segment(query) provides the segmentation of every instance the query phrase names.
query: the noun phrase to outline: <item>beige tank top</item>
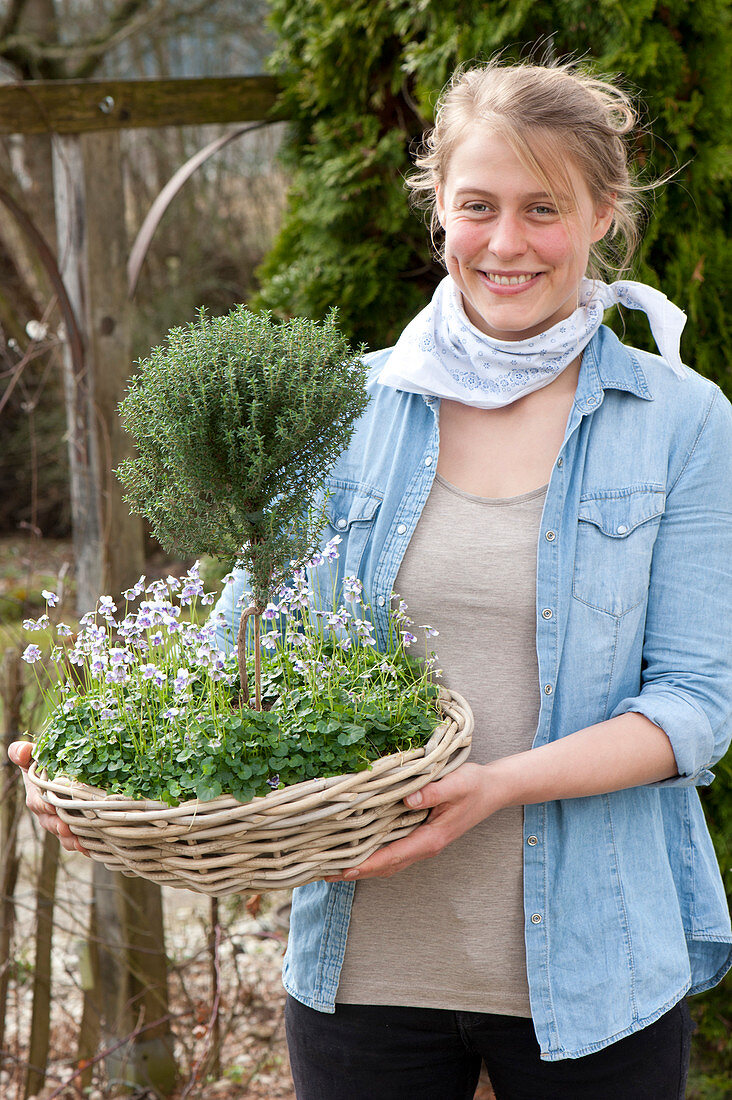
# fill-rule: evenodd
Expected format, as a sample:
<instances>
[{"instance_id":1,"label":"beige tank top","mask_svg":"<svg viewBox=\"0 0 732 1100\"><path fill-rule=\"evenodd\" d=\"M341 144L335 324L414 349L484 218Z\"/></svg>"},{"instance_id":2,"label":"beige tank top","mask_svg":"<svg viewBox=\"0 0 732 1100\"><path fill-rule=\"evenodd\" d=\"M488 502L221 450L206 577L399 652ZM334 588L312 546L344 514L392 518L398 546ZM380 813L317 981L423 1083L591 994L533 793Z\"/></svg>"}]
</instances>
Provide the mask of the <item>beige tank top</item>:
<instances>
[{"instance_id":1,"label":"beige tank top","mask_svg":"<svg viewBox=\"0 0 732 1100\"><path fill-rule=\"evenodd\" d=\"M525 962L522 866L523 808L510 807L486 819L432 859L415 864L391 878L365 880L357 884L337 1002L387 1004L531 1016ZM444 684L461 692L472 705L476 721L470 760L480 763L531 748L540 710L536 651L536 549L546 487L508 499L485 499L461 491L437 476L400 568L395 586L416 625L429 624L440 632L429 644L437 654Z\"/></svg>"}]
</instances>

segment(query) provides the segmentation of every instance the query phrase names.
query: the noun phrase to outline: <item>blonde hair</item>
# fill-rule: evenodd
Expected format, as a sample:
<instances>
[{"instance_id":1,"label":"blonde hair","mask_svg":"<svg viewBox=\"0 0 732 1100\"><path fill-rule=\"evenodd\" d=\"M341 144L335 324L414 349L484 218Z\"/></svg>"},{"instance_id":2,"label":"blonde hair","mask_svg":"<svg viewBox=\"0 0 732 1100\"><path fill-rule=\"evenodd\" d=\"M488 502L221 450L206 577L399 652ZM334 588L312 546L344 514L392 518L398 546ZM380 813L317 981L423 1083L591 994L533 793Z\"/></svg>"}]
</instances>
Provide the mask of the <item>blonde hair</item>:
<instances>
[{"instance_id":1,"label":"blonde hair","mask_svg":"<svg viewBox=\"0 0 732 1100\"><path fill-rule=\"evenodd\" d=\"M423 145L415 159L416 170L406 180L415 204L429 211L433 242L439 229L434 186L444 183L452 152L472 125L486 124L507 142L525 166L554 198L559 191L576 199L568 166L578 168L596 205L610 205L615 213L606 238L591 247L589 273L596 278L604 271L626 271L639 244L643 193L656 185L639 183L631 177L626 136L637 126L637 115L629 96L612 82L592 75L573 62L538 64L532 62L512 63L494 59L483 65L458 69L438 101L434 128L423 138Z\"/></svg>"}]
</instances>

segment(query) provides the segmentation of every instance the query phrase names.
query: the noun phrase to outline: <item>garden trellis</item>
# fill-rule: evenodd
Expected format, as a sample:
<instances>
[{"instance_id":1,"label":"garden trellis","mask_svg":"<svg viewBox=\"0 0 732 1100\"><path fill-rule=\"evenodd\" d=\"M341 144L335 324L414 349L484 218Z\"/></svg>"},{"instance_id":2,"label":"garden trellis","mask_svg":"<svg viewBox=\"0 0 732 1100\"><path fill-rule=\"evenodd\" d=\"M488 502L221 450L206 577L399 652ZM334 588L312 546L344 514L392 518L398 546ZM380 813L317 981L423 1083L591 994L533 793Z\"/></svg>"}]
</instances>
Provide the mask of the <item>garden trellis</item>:
<instances>
[{"instance_id":1,"label":"garden trellis","mask_svg":"<svg viewBox=\"0 0 732 1100\"><path fill-rule=\"evenodd\" d=\"M78 609L82 612L95 604L100 591L121 591L143 571L143 544L140 518L130 516L111 470L129 456L129 443L121 429L116 411L131 372L128 262L137 272L157 221L149 218L128 258L119 141L122 128L235 123L235 127L182 168L160 197L165 204L206 157L250 127L241 124L276 121L277 81L268 75L236 78L58 81L34 81L0 85L0 134L48 134L52 136L56 243L45 240L36 225L33 211L24 210L14 197L0 189L0 204L15 222L48 275L64 320L64 369ZM114 877L97 863L94 868L96 917L118 943L129 945L121 956L110 952L106 963L116 980L102 983L106 1021L123 1037L134 1031L134 1021L114 1018L138 981L135 1013L143 1008L148 1021L161 1017L161 991L166 987L165 957L151 948L163 942L160 892L157 885ZM129 1072L162 1055L168 1026L166 1021L157 1031L147 1031L124 1052ZM140 962L148 976L148 993L139 998Z\"/></svg>"}]
</instances>

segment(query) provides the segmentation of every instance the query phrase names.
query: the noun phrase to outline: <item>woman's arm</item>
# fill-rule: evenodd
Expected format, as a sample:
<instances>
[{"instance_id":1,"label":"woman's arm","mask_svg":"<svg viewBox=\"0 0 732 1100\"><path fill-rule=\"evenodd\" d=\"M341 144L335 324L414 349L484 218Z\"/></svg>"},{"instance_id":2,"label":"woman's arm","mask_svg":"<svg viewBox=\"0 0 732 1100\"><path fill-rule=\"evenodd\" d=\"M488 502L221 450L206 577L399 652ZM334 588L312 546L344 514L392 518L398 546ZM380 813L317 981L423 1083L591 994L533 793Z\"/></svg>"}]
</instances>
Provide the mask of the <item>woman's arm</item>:
<instances>
[{"instance_id":1,"label":"woman's arm","mask_svg":"<svg viewBox=\"0 0 732 1100\"><path fill-rule=\"evenodd\" d=\"M639 713L626 713L544 745L482 765L467 763L442 780L428 784L419 792L406 798L405 802L410 808L429 807L431 812L427 821L408 836L385 846L358 867L344 873L343 878L350 880L391 875L415 862L437 855L443 848L490 815L505 807L588 796L661 781L677 774L675 758L669 739L662 730Z\"/></svg>"}]
</instances>

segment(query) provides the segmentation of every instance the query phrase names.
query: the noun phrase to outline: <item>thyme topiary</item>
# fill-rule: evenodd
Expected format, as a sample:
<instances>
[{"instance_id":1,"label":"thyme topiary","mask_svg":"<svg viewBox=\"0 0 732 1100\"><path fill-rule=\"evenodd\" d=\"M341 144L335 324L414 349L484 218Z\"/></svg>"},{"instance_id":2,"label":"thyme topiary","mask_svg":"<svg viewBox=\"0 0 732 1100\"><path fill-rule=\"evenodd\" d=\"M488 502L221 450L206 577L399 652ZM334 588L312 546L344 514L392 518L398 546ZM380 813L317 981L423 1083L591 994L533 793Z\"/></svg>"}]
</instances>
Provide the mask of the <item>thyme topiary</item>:
<instances>
[{"instance_id":1,"label":"thyme topiary","mask_svg":"<svg viewBox=\"0 0 732 1100\"><path fill-rule=\"evenodd\" d=\"M336 326L335 310L321 323L300 319L280 323L240 306L226 316L210 317L202 308L195 323L169 331L166 345L155 348L143 362L119 408L123 423L135 440L139 456L123 463L118 470L130 507L147 518L157 539L169 551L241 562L248 570L254 603L243 616L239 636L240 666L244 703L249 702L243 639L247 616L254 613L256 638L259 618L273 586L283 578L292 560L301 561L316 549L324 517L312 506L325 477L350 440L355 422L366 408L365 367L358 351L354 352Z\"/></svg>"}]
</instances>

